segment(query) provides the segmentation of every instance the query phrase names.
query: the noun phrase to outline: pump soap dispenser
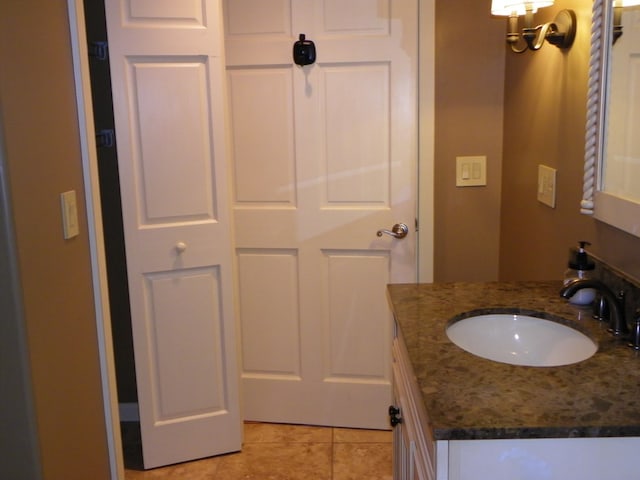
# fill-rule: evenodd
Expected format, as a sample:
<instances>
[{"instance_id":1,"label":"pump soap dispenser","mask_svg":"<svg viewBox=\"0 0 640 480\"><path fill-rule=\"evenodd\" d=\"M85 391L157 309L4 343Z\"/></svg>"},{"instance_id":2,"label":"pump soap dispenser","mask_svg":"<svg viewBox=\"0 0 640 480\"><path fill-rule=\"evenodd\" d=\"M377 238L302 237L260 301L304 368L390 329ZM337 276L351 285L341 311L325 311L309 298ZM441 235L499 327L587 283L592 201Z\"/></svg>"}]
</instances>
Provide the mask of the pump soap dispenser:
<instances>
[{"instance_id":1,"label":"pump soap dispenser","mask_svg":"<svg viewBox=\"0 0 640 480\"><path fill-rule=\"evenodd\" d=\"M578 250L571 249L568 265L568 269L565 271L564 282L565 285L575 279L582 279L591 278L590 272L595 269L595 264L589 258L584 248L591 244L586 241L580 241ZM578 290L569 300L569 302L576 305L590 305L594 300L596 293L595 289L589 288Z\"/></svg>"}]
</instances>

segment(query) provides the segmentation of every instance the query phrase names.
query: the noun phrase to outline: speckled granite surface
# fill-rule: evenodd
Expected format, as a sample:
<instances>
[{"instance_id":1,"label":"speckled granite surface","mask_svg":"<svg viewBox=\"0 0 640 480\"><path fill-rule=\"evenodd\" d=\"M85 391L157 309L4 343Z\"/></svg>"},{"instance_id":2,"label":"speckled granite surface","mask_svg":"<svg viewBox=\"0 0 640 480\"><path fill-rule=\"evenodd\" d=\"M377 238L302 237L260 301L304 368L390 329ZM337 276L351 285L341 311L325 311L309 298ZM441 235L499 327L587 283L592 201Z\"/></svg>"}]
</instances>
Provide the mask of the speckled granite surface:
<instances>
[{"instance_id":1,"label":"speckled granite surface","mask_svg":"<svg viewBox=\"0 0 640 480\"><path fill-rule=\"evenodd\" d=\"M399 325L425 405L434 438L446 440L468 439L640 436L640 355L607 333L605 325L591 318L591 312L571 306L559 296L561 282L467 283L389 285L388 291L395 317ZM536 367L514 366L483 359L464 351L448 340L445 331L448 321L456 315L475 309L519 308L559 316L586 333L600 345L594 356L580 363L559 367Z\"/></svg>"}]
</instances>

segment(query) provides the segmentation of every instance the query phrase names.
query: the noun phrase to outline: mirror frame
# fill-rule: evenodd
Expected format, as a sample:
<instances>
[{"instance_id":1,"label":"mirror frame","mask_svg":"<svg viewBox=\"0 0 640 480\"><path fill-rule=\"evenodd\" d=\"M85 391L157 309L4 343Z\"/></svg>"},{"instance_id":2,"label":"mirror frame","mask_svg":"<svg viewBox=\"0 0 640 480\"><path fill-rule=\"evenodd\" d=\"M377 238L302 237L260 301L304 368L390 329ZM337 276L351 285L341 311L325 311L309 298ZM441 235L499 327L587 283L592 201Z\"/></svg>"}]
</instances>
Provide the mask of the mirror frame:
<instances>
[{"instance_id":1,"label":"mirror frame","mask_svg":"<svg viewBox=\"0 0 640 480\"><path fill-rule=\"evenodd\" d=\"M610 59L613 22L612 2L608 0L594 0L592 14L591 44L588 87L583 194L581 205L581 212L640 238L640 204L604 192L602 183L606 143L607 120L608 84L610 73Z\"/></svg>"}]
</instances>

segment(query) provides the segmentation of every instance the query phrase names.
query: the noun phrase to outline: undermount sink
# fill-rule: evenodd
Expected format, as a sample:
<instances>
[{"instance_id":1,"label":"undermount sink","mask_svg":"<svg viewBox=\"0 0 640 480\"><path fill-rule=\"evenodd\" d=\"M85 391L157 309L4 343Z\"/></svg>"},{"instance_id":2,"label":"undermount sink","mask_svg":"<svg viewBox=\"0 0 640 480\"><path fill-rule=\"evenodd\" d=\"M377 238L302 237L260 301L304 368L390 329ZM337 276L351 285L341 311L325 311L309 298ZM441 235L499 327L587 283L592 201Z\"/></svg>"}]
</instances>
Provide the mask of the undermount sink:
<instances>
[{"instance_id":1,"label":"undermount sink","mask_svg":"<svg viewBox=\"0 0 640 480\"><path fill-rule=\"evenodd\" d=\"M544 367L568 365L588 359L597 351L598 346L591 338L579 331L564 324L526 314L512 313L492 313L466 316L452 319L447 328L446 334L453 343L464 350L477 356L498 362L515 365Z\"/></svg>"}]
</instances>

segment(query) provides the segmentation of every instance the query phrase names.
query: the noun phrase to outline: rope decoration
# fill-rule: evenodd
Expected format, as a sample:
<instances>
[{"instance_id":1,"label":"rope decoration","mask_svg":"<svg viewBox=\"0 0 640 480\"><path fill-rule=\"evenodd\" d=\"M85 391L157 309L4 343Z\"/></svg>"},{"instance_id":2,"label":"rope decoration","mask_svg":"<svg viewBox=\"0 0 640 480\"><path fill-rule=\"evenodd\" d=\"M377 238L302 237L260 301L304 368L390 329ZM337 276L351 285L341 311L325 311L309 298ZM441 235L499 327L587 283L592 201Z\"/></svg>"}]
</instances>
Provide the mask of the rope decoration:
<instances>
[{"instance_id":1,"label":"rope decoration","mask_svg":"<svg viewBox=\"0 0 640 480\"><path fill-rule=\"evenodd\" d=\"M590 55L585 142L585 155L583 185L583 197L581 203L580 213L587 215L594 215L594 200L597 171L597 159L600 148L600 118L603 88L602 68L603 42L604 0L594 0L592 11L591 46Z\"/></svg>"}]
</instances>

